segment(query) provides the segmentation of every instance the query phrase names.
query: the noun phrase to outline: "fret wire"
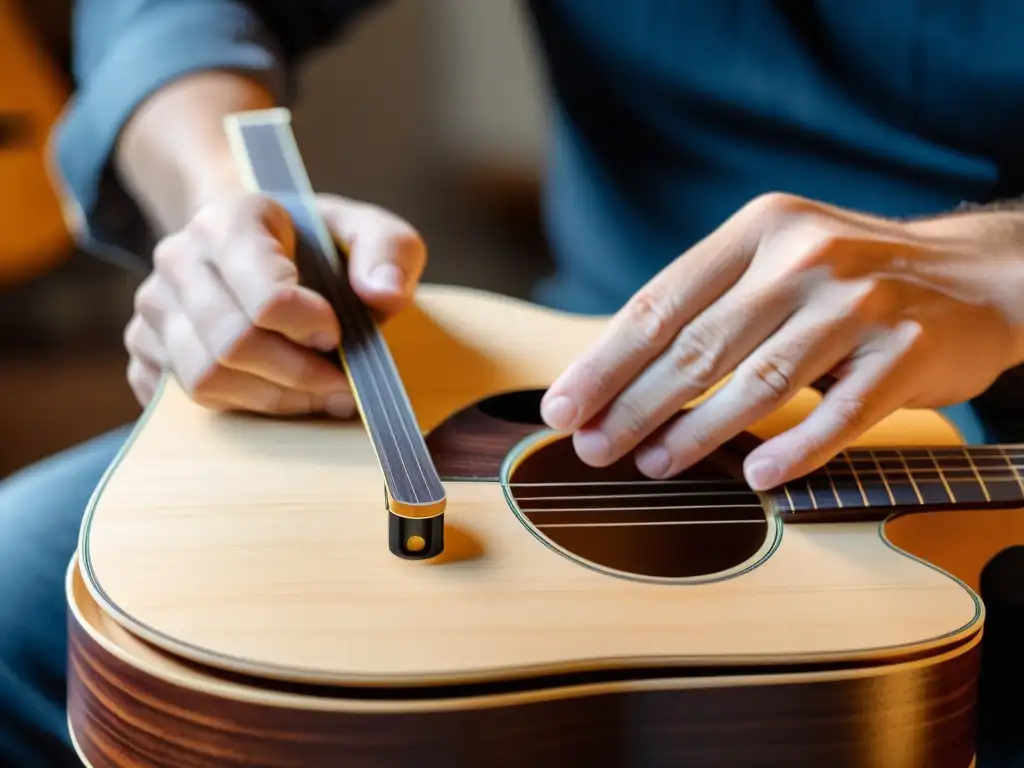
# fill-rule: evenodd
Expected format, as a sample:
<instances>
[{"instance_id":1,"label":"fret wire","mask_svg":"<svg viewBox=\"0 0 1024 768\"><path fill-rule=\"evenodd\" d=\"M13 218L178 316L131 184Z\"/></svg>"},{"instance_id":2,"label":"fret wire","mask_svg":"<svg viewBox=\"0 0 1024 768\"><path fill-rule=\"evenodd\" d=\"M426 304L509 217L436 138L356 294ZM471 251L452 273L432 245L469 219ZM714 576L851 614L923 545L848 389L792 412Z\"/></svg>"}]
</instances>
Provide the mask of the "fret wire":
<instances>
[{"instance_id":1,"label":"fret wire","mask_svg":"<svg viewBox=\"0 0 1024 768\"><path fill-rule=\"evenodd\" d=\"M936 469L938 475L951 502L955 503L956 499L946 479L944 472L939 463L932 450L930 447L927 451Z\"/></svg>"},{"instance_id":2,"label":"fret wire","mask_svg":"<svg viewBox=\"0 0 1024 768\"><path fill-rule=\"evenodd\" d=\"M1006 451L1000 448L1001 453L1003 458L1015 477L1020 488L1023 496L1024 496L1024 478L1022 478L1015 465L1011 461Z\"/></svg>"},{"instance_id":3,"label":"fret wire","mask_svg":"<svg viewBox=\"0 0 1024 768\"><path fill-rule=\"evenodd\" d=\"M896 451L906 471L906 473L915 491L919 504L925 504L919 488L914 478L903 454L901 451Z\"/></svg>"},{"instance_id":4,"label":"fret wire","mask_svg":"<svg viewBox=\"0 0 1024 768\"><path fill-rule=\"evenodd\" d=\"M997 467L987 468L983 467L979 468L979 472L990 481L1001 473L1014 477L1014 467L1009 468ZM948 476L954 478L958 476L973 475L971 467L951 467L941 470ZM896 481L907 474L905 470L898 468L882 468L879 473L888 476L891 482ZM927 478L928 473L938 474L939 469L925 468L915 468L911 467L909 471L915 478L925 480L938 478ZM854 477L867 470L855 470L851 471L833 469L833 474L837 477Z\"/></svg>"},{"instance_id":5,"label":"fret wire","mask_svg":"<svg viewBox=\"0 0 1024 768\"><path fill-rule=\"evenodd\" d=\"M974 457L1002 458L1006 455L1012 459L1024 461L1024 449L1015 449L1011 450L1000 445L986 445L988 446L932 447L889 448L882 446L876 446L872 449L866 448L850 448L847 454L850 462L855 465L874 464L869 455L873 450L886 450L900 453L912 459L930 460L929 452L940 459L955 458L964 458L964 450L969 451ZM918 456L912 455L918 452L924 455ZM1023 463L1016 466L1024 466Z\"/></svg>"},{"instance_id":6,"label":"fret wire","mask_svg":"<svg viewBox=\"0 0 1024 768\"><path fill-rule=\"evenodd\" d=\"M840 493L839 493L828 466L828 462L826 462L824 466L824 470L836 499L839 508L844 508L844 504L841 497Z\"/></svg>"},{"instance_id":7,"label":"fret wire","mask_svg":"<svg viewBox=\"0 0 1024 768\"><path fill-rule=\"evenodd\" d=\"M868 498L861 481L859 474L854 467L850 459L849 452L844 451L843 455L850 468L850 471L854 478L862 498L863 503L865 507L869 506Z\"/></svg>"},{"instance_id":8,"label":"fret wire","mask_svg":"<svg viewBox=\"0 0 1024 768\"><path fill-rule=\"evenodd\" d=\"M878 471L888 495L891 503L894 507L896 503L895 499L884 472L873 450L868 449L868 452Z\"/></svg>"},{"instance_id":9,"label":"fret wire","mask_svg":"<svg viewBox=\"0 0 1024 768\"><path fill-rule=\"evenodd\" d=\"M818 505L815 497L813 488L811 486L810 481L808 476L804 479L812 505L814 510L818 510Z\"/></svg>"},{"instance_id":10,"label":"fret wire","mask_svg":"<svg viewBox=\"0 0 1024 768\"><path fill-rule=\"evenodd\" d=\"M986 485L979 475L978 470L971 455L970 451L964 448L963 453L967 460L983 492L986 502L991 502L991 499L989 491Z\"/></svg>"},{"instance_id":11,"label":"fret wire","mask_svg":"<svg viewBox=\"0 0 1024 768\"><path fill-rule=\"evenodd\" d=\"M790 492L788 484L784 484L783 489L786 497L789 504L790 509L789 511L793 512L797 511Z\"/></svg>"}]
</instances>

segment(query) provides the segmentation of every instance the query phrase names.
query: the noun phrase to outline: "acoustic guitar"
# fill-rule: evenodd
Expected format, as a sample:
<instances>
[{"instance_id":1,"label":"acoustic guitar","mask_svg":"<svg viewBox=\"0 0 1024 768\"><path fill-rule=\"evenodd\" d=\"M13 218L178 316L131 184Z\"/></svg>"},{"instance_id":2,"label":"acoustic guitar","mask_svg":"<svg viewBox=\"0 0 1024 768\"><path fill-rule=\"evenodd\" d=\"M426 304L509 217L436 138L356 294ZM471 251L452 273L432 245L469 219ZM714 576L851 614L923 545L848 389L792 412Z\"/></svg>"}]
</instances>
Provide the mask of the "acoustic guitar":
<instances>
[{"instance_id":1,"label":"acoustic guitar","mask_svg":"<svg viewBox=\"0 0 1024 768\"><path fill-rule=\"evenodd\" d=\"M65 221L60 201L51 179L47 144L51 129L69 95L68 85L36 35L18 0L0 0L0 159L0 288L35 278L67 259L71 253L72 237Z\"/></svg>"},{"instance_id":2,"label":"acoustic guitar","mask_svg":"<svg viewBox=\"0 0 1024 768\"><path fill-rule=\"evenodd\" d=\"M746 487L739 467L750 446L805 416L821 397L810 389L690 470L664 482L643 479L629 458L602 470L578 461L567 436L546 430L538 415L541 393L606 323L468 289L423 285L413 306L380 326L346 285L343 261L310 203L312 193L284 110L233 115L228 126L252 186L285 204L297 224L300 270L332 303L344 327L339 356L358 396L361 420L279 419L205 411L168 377L94 495L66 578L70 639L69 722L80 756L89 766L331 766L728 766L966 768L974 763L976 690L984 612L978 589L979 571L997 551L1024 540L1024 446L966 447L950 424L934 412L896 412L816 473L763 494Z\"/></svg>"}]
</instances>

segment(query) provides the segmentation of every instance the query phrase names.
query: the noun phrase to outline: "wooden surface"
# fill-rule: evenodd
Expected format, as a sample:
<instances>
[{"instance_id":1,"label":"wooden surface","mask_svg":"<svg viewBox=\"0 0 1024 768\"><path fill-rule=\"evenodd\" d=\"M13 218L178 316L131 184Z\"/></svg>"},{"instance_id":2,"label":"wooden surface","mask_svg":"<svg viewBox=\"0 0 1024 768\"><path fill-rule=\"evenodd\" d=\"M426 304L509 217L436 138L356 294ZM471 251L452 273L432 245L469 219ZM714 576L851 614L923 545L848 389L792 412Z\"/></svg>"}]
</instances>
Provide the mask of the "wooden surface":
<instances>
[{"instance_id":1,"label":"wooden surface","mask_svg":"<svg viewBox=\"0 0 1024 768\"><path fill-rule=\"evenodd\" d=\"M388 554L380 473L361 425L326 421L287 422L246 416L217 416L196 406L176 387L168 384L104 486L90 514L82 551L86 577L104 606L135 632L175 652L224 667L299 680L393 683L506 677L542 670L638 665L752 663L880 655L946 641L972 631L980 617L978 601L963 585L885 545L878 524L788 526L773 554L741 577L676 587L612 578L581 567L547 548L515 517L498 483L449 482L447 552L437 560L413 564ZM493 392L544 387L603 325L599 319L566 317L524 304L464 290L432 287L422 289L418 305L385 329L423 428L429 431L461 408ZM937 415L900 413L865 435L863 442L954 442L956 434ZM764 435L811 408L817 396L808 393L758 427Z\"/></svg>"},{"instance_id":2,"label":"wooden surface","mask_svg":"<svg viewBox=\"0 0 1024 768\"><path fill-rule=\"evenodd\" d=\"M746 675L736 669L706 676L623 676L613 679L527 681L522 687L419 696L407 689L405 698L367 698L358 691L300 687L276 688L268 681L239 679L186 664L139 641L103 613L90 597L75 562L68 570L70 628L69 721L78 752L90 768L449 768L554 768L582 764L595 768L915 768L965 768L973 764L974 716L979 635L933 660L807 675L763 671Z\"/></svg>"}]
</instances>

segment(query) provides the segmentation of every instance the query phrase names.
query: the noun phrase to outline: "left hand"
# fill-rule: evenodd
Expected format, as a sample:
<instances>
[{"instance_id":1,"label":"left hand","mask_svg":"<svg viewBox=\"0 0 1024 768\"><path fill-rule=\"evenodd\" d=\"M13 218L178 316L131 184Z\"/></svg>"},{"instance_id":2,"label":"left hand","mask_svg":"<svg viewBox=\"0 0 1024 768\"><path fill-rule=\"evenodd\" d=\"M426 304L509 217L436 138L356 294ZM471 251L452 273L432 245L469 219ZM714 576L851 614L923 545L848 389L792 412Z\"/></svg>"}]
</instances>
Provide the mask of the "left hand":
<instances>
[{"instance_id":1,"label":"left hand","mask_svg":"<svg viewBox=\"0 0 1024 768\"><path fill-rule=\"evenodd\" d=\"M763 443L747 457L744 469L748 483L758 491L777 486L820 467L884 417L902 407L936 407L961 402L983 392L1005 370L1024 361L1024 243L1011 241L991 217L985 225L965 214L927 221L902 222L857 214L788 195L772 194L756 199L651 280L614 316L605 334L552 385L542 403L542 415L552 428L572 432L579 458L591 466L607 466L636 448L636 465L647 477L662 478L684 470L782 405L804 387L829 374L837 381L803 422ZM683 415L679 410L731 375L727 383Z\"/></svg>"}]
</instances>

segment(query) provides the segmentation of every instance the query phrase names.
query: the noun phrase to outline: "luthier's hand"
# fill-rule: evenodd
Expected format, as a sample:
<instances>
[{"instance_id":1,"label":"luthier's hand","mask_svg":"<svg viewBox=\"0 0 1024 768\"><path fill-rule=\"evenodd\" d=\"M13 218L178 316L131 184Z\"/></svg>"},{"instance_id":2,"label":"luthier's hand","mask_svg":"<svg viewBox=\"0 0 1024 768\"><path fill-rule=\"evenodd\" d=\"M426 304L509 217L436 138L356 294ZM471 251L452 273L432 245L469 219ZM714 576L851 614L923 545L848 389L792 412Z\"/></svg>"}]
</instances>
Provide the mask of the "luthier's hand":
<instances>
[{"instance_id":1,"label":"luthier's hand","mask_svg":"<svg viewBox=\"0 0 1024 768\"><path fill-rule=\"evenodd\" d=\"M212 408L286 415L323 411L343 418L354 414L353 399L344 374L315 352L336 350L340 340L338 321L324 298L299 284L293 259L294 233L288 213L267 198L255 195L234 195L205 206L185 228L161 241L154 253L154 270L137 291L134 315L124 334L130 356L128 379L141 404L149 402L164 368L171 371L197 402ZM320 196L320 211L334 237L350 251L349 281L363 300L386 316L406 305L425 265L426 251L422 240L409 224L379 208L331 196Z\"/></svg>"},{"instance_id":2,"label":"luthier's hand","mask_svg":"<svg viewBox=\"0 0 1024 768\"><path fill-rule=\"evenodd\" d=\"M928 221L900 222L866 216L783 195L771 195L755 200L650 281L613 319L606 334L554 383L543 401L543 415L552 428L573 431L577 453L588 465L605 466L636 448L637 467L648 477L662 477L683 470L823 376L831 374L836 381L813 412L801 423L761 445L746 458L745 473L752 488L766 489L817 468L898 407L934 407L961 402L983 392L1000 373L1024 360L1024 212L962 213ZM682 416L678 409L707 392L731 372L728 382Z\"/></svg>"}]
</instances>

